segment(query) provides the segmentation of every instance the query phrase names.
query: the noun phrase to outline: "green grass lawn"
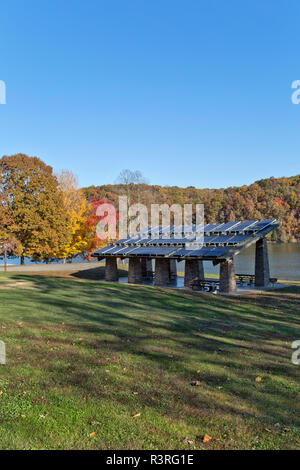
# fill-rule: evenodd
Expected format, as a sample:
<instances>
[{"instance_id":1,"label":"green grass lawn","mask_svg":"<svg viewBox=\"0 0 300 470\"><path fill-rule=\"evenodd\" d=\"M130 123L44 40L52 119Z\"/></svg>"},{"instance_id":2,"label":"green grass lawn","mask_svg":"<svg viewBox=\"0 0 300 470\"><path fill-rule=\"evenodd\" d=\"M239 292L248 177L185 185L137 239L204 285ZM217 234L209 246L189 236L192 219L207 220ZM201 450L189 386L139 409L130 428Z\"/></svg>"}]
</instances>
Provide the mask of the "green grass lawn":
<instances>
[{"instance_id":1,"label":"green grass lawn","mask_svg":"<svg viewBox=\"0 0 300 470\"><path fill-rule=\"evenodd\" d=\"M233 298L140 286L122 285L89 280L67 279L33 275L1 274L0 279L0 339L5 341L7 349L7 366L0 365L0 449L290 449L300 449L299 367L291 363L291 342L300 338L299 286L257 296ZM203 444L205 433L212 437L210 442ZM193 380L199 381L200 386L190 386Z\"/></svg>"}]
</instances>

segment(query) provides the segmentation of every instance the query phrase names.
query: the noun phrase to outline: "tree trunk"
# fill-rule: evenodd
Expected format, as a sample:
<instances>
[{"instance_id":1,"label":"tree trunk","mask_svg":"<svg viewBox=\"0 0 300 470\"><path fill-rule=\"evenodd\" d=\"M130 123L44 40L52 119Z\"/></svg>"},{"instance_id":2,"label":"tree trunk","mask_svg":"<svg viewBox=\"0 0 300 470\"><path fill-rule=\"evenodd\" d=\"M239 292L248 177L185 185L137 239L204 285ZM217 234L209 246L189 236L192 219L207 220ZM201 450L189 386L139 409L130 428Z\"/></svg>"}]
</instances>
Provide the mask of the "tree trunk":
<instances>
[{"instance_id":1,"label":"tree trunk","mask_svg":"<svg viewBox=\"0 0 300 470\"><path fill-rule=\"evenodd\" d=\"M23 254L20 258L20 264L23 265L25 264L24 258Z\"/></svg>"}]
</instances>

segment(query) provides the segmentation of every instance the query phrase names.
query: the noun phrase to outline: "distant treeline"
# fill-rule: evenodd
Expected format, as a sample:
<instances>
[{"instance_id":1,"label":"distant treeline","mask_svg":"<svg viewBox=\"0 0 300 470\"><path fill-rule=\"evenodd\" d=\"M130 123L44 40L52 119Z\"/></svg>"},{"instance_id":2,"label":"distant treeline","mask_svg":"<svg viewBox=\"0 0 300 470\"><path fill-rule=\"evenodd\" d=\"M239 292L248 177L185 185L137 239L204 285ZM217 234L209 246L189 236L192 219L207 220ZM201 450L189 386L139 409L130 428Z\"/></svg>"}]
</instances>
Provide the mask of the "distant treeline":
<instances>
[{"instance_id":1,"label":"distant treeline","mask_svg":"<svg viewBox=\"0 0 300 470\"><path fill-rule=\"evenodd\" d=\"M205 209L205 222L223 222L239 220L264 219L275 218L282 222L281 228L271 234L271 240L285 242L300 242L299 216L300 212L300 175L292 177L272 178L260 180L248 186L234 187L223 189L198 189L192 186L185 188L174 186L164 186L131 183L96 186L91 186L82 190L88 200L105 200L118 205L118 195L127 195L132 203L139 202L145 204L149 207L152 203L182 204L193 203L191 204L204 203Z\"/></svg>"}]
</instances>

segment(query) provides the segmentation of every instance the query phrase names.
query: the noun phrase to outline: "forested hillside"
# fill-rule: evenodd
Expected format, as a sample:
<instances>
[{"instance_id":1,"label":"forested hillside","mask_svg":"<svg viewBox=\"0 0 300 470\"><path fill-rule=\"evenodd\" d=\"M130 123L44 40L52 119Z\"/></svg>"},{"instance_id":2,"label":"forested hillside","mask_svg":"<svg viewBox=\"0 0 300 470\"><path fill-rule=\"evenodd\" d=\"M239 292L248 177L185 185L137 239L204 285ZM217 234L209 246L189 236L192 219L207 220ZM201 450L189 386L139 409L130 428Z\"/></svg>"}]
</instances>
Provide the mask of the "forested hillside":
<instances>
[{"instance_id":1,"label":"forested hillside","mask_svg":"<svg viewBox=\"0 0 300 470\"><path fill-rule=\"evenodd\" d=\"M292 177L272 178L260 180L248 186L234 187L223 189L198 189L192 186L185 188L174 186L163 187L155 185L129 183L86 187L83 191L88 199L105 200L118 204L118 195L128 195L131 203L136 202L144 203L149 207L151 203L183 204L188 203L205 203L205 216L206 222L217 222L252 219L276 218L282 222L282 227L272 235L272 241L293 242L300 241L299 215L300 211L300 175Z\"/></svg>"}]
</instances>

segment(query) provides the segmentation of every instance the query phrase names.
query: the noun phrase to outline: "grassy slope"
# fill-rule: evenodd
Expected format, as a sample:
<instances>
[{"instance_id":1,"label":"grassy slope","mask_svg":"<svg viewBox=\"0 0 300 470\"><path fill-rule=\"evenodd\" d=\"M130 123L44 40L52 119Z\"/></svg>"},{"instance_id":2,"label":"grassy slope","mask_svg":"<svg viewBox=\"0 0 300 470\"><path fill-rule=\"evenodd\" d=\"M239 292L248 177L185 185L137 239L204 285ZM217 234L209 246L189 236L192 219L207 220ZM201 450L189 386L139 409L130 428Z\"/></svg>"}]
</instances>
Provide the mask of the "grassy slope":
<instances>
[{"instance_id":1,"label":"grassy slope","mask_svg":"<svg viewBox=\"0 0 300 470\"><path fill-rule=\"evenodd\" d=\"M189 448L227 449L254 448L300 448L299 377L300 368L291 363L291 341L300 339L299 302L300 289L296 287L257 297L239 298L218 297L207 294L193 295L178 291L40 276L11 275L0 276L0 338L6 342L8 364L0 367L0 448L53 448L143 449L186 448L185 437L194 442ZM206 433L214 438L204 445L200 437ZM195 387L189 385L196 378L202 385ZM259 384L255 380L259 375L263 379Z\"/></svg>"}]
</instances>

